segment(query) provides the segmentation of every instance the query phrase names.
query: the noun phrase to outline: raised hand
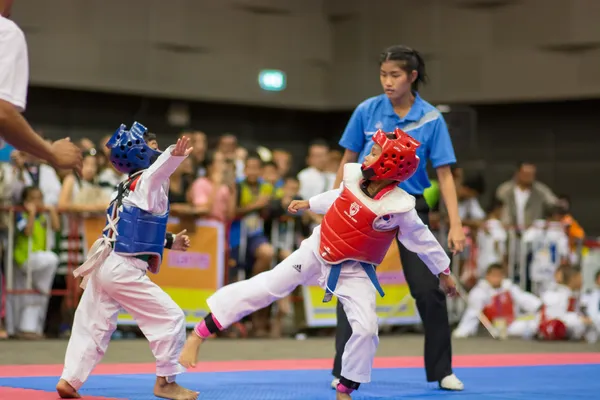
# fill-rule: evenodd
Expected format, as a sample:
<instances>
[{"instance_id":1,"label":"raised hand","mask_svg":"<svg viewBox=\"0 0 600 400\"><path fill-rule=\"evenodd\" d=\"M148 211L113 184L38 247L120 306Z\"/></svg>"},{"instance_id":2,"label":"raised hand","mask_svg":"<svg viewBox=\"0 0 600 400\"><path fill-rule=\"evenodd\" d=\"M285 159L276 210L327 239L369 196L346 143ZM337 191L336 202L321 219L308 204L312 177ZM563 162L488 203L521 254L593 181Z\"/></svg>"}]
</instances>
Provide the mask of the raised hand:
<instances>
[{"instance_id":1,"label":"raised hand","mask_svg":"<svg viewBox=\"0 0 600 400\"><path fill-rule=\"evenodd\" d=\"M175 145L175 148L171 151L171 155L176 156L186 156L186 157L193 151L193 147L188 147L190 142L189 138L185 136L184 136L179 139Z\"/></svg>"}]
</instances>

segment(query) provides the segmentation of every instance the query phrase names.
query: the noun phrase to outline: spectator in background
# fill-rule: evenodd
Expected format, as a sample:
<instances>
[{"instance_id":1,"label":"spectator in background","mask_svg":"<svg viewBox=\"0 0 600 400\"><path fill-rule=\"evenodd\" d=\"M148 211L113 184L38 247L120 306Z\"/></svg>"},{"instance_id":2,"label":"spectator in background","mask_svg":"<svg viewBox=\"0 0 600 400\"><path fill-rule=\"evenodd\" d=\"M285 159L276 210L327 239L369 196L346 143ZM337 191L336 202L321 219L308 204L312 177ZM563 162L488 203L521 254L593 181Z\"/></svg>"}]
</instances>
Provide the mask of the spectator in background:
<instances>
[{"instance_id":1,"label":"spectator in background","mask_svg":"<svg viewBox=\"0 0 600 400\"><path fill-rule=\"evenodd\" d=\"M79 177L73 173L69 174L64 181L60 193L58 205L61 210L72 212L93 212L104 211L110 199L101 189L97 183L97 176L98 168L95 148L91 151L83 154L83 165L81 177Z\"/></svg>"},{"instance_id":2,"label":"spectator in background","mask_svg":"<svg viewBox=\"0 0 600 400\"><path fill-rule=\"evenodd\" d=\"M97 169L97 160L94 152L83 153L83 164L81 178L71 172L64 180L58 203L59 210L66 213L61 214L61 228L57 235L55 252L58 254L60 261L55 289L66 289L65 275L68 271L69 264L73 269L83 263L87 249L83 221L85 213L104 213L108 205L110 199L106 192L96 183ZM60 334L64 336L69 335L72 316L63 298L61 298L62 315L61 330Z\"/></svg>"},{"instance_id":3,"label":"spectator in background","mask_svg":"<svg viewBox=\"0 0 600 400\"><path fill-rule=\"evenodd\" d=\"M17 199L21 198L23 188L30 186L36 186L40 188L44 197L46 204L56 206L58 202L61 189L61 183L55 169L51 166L41 162L41 159L35 157L21 152L15 151L11 156L16 169L15 196Z\"/></svg>"},{"instance_id":4,"label":"spectator in background","mask_svg":"<svg viewBox=\"0 0 600 400\"><path fill-rule=\"evenodd\" d=\"M500 200L494 197L491 203L488 207L485 221L479 228L477 232L477 242L478 246L477 259L477 269L479 278L484 277L489 266L493 264L497 264L506 265L506 250L507 234L505 229L500 220L503 214L504 205Z\"/></svg>"},{"instance_id":5,"label":"spectator in background","mask_svg":"<svg viewBox=\"0 0 600 400\"><path fill-rule=\"evenodd\" d=\"M232 224L230 238L232 250L232 258L238 260L238 267L243 265L247 277L253 276L270 269L275 254L272 246L265 235L263 215L274 194L274 189L271 184L259 181L262 171L262 161L258 154L249 154L246 160L245 174L246 178L237 184L237 204L236 217L240 219ZM252 317L253 330L256 337L265 337L268 331L269 319L269 308L256 312Z\"/></svg>"},{"instance_id":6,"label":"spectator in background","mask_svg":"<svg viewBox=\"0 0 600 400\"><path fill-rule=\"evenodd\" d=\"M532 162L523 161L518 164L513 179L503 183L496 189L496 195L505 205L505 214L503 217L503 221L506 225L515 226L521 231L527 229L535 220L544 218L544 211L547 207L556 203L557 198L548 186L536 180L536 167Z\"/></svg>"},{"instance_id":7,"label":"spectator in background","mask_svg":"<svg viewBox=\"0 0 600 400\"><path fill-rule=\"evenodd\" d=\"M532 225L525 230L522 237L524 242L530 246L532 259L528 267L526 288L531 288L535 294L540 295L551 286L556 270L563 265L568 265L569 261L569 248L568 239L561 221L563 216L560 207L556 206L549 206L545 211L545 218L533 221Z\"/></svg>"},{"instance_id":8,"label":"spectator in background","mask_svg":"<svg viewBox=\"0 0 600 400\"><path fill-rule=\"evenodd\" d=\"M188 192L192 185L195 178L195 166L194 161L191 157L187 157L180 164L170 177L169 184L169 191L168 196L170 204L182 204L188 202Z\"/></svg>"},{"instance_id":9,"label":"spectator in background","mask_svg":"<svg viewBox=\"0 0 600 400\"><path fill-rule=\"evenodd\" d=\"M301 215L293 215L288 212L288 207L293 200L303 200L299 195L299 181L295 176L291 175L283 179L284 183L281 188L277 190L274 198L269 205L269 216L272 222L272 229L266 232L271 234L269 237L275 249L276 262L280 262L289 256L299 247L299 243L303 240L302 224ZM271 323L270 333L272 338L279 338L282 334L282 328L283 318L290 314L292 306L291 297L302 295L299 287L289 296L277 301L277 311ZM300 317L303 312L302 307L295 307L294 312L297 328L301 325Z\"/></svg>"},{"instance_id":10,"label":"spectator in background","mask_svg":"<svg viewBox=\"0 0 600 400\"><path fill-rule=\"evenodd\" d=\"M49 207L47 216L43 211L45 207L42 193L38 187L30 186L23 190L23 198L21 204L27 211L18 213L15 224L17 233L15 239L14 260L17 267L15 273L15 290L27 290L27 269L31 269L32 283L32 289L38 293L32 294L12 296L8 306L12 309L14 316L14 326L8 326L9 333L16 333L17 337L22 339L35 340L43 338L44 327L50 294L59 262L58 256L53 252L48 250L49 228L57 232L60 228L60 221L55 208Z\"/></svg>"},{"instance_id":11,"label":"spectator in background","mask_svg":"<svg viewBox=\"0 0 600 400\"><path fill-rule=\"evenodd\" d=\"M124 174L119 173L109 161L110 157L110 150L105 146L112 135L106 135L100 140L98 148L100 149L100 153L96 154L98 169L97 183L104 191L106 195L111 196L118 186L120 182L128 177Z\"/></svg>"},{"instance_id":12,"label":"spectator in background","mask_svg":"<svg viewBox=\"0 0 600 400\"><path fill-rule=\"evenodd\" d=\"M88 152L95 148L95 145L93 141L88 138L83 138L78 141L78 145L83 152Z\"/></svg>"},{"instance_id":13,"label":"spectator in background","mask_svg":"<svg viewBox=\"0 0 600 400\"><path fill-rule=\"evenodd\" d=\"M221 136L217 146L217 150L222 153L226 160L233 161L235 166L236 176L239 179L243 179L244 175L245 163L245 156L247 156L247 152L244 150L240 150L238 154L238 144L237 137L230 133L226 133Z\"/></svg>"},{"instance_id":14,"label":"spectator in background","mask_svg":"<svg viewBox=\"0 0 600 400\"><path fill-rule=\"evenodd\" d=\"M476 230L481 224L486 217L486 215L481 206L478 198L485 192L485 181L483 176L479 173L469 173L462 180L462 182L456 182L457 187L458 209L463 226Z\"/></svg>"},{"instance_id":15,"label":"spectator in background","mask_svg":"<svg viewBox=\"0 0 600 400\"><path fill-rule=\"evenodd\" d=\"M333 177L334 181L337 175L337 171L341 162L343 156L341 151L340 151L336 149L331 149L328 154L327 160L327 165L325 169L327 172L332 174L334 178Z\"/></svg>"},{"instance_id":16,"label":"spectator in background","mask_svg":"<svg viewBox=\"0 0 600 400\"><path fill-rule=\"evenodd\" d=\"M274 149L272 153L273 162L276 164L280 174L283 177L288 176L291 170L292 164L292 156L290 152L282 149Z\"/></svg>"},{"instance_id":17,"label":"spectator in background","mask_svg":"<svg viewBox=\"0 0 600 400\"><path fill-rule=\"evenodd\" d=\"M196 179L193 183L190 190L191 201L195 212L204 217L217 219L223 222L227 222L233 220L236 211L235 178L231 170L228 174L226 161L222 153L215 151L209 151L205 154L204 165L207 175Z\"/></svg>"},{"instance_id":18,"label":"spectator in background","mask_svg":"<svg viewBox=\"0 0 600 400\"><path fill-rule=\"evenodd\" d=\"M312 143L308 150L308 155L306 161L308 167L298 173L298 177L300 184L300 194L303 199L307 199L332 189L335 181L335 176L326 170L329 161L328 156L329 150L329 146L324 140L317 140Z\"/></svg>"},{"instance_id":19,"label":"spectator in background","mask_svg":"<svg viewBox=\"0 0 600 400\"><path fill-rule=\"evenodd\" d=\"M206 176L206 171L204 166L205 156L208 147L207 144L207 137L205 133L201 131L187 131L180 133L179 138L186 136L190 139L193 151L190 155L194 165L194 176L201 177Z\"/></svg>"},{"instance_id":20,"label":"spectator in background","mask_svg":"<svg viewBox=\"0 0 600 400\"><path fill-rule=\"evenodd\" d=\"M273 186L275 190L281 189L283 187L284 181L281 175L276 163L272 161L268 161L263 164L262 179Z\"/></svg>"}]
</instances>

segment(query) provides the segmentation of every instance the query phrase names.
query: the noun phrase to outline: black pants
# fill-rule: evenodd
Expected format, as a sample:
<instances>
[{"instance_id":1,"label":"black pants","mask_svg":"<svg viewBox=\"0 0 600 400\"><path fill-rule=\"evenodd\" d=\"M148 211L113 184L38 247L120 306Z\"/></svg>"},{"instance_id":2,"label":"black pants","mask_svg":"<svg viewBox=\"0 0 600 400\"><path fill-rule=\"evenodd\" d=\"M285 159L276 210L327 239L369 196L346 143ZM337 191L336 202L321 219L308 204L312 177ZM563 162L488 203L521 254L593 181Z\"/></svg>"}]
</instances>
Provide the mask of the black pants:
<instances>
[{"instance_id":1,"label":"black pants","mask_svg":"<svg viewBox=\"0 0 600 400\"><path fill-rule=\"evenodd\" d=\"M441 380L452 373L451 358L452 360L451 338L445 294L439 288L439 279L431 273L425 264L420 260L416 254L409 251L400 243L398 242L403 270L412 296L416 301L416 305L422 320L425 333L425 342L424 357L427 381L432 382ZM334 361L333 376L340 378L342 356L345 346L351 335L352 331L346 315L340 302L338 300L337 305L336 353ZM429 224L429 209L423 197L417 197L416 209L420 218L425 224Z\"/></svg>"}]
</instances>

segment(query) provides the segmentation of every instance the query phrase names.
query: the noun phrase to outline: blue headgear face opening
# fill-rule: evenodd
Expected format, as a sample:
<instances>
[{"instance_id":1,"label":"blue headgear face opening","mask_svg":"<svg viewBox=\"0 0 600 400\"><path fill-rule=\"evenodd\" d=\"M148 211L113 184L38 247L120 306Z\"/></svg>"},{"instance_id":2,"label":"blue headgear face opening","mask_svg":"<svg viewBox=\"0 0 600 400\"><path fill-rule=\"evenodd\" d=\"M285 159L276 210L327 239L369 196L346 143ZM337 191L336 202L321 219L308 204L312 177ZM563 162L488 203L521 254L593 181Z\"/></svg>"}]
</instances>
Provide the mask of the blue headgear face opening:
<instances>
[{"instance_id":1,"label":"blue headgear face opening","mask_svg":"<svg viewBox=\"0 0 600 400\"><path fill-rule=\"evenodd\" d=\"M110 160L113 166L121 173L130 174L137 171L147 169L162 153L149 147L145 141L144 134L148 131L146 127L135 121L130 130L126 130L126 125L122 124L113 135L105 146L111 150Z\"/></svg>"}]
</instances>

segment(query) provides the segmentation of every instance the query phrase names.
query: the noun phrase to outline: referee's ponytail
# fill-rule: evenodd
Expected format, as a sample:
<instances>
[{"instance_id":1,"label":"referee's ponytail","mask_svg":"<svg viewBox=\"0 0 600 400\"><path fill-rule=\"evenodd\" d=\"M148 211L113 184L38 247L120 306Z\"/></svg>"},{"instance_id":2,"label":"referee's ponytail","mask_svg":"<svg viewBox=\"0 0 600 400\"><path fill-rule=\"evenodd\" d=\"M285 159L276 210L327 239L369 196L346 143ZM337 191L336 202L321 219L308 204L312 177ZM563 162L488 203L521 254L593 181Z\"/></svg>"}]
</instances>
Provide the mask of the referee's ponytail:
<instances>
[{"instance_id":1,"label":"referee's ponytail","mask_svg":"<svg viewBox=\"0 0 600 400\"><path fill-rule=\"evenodd\" d=\"M426 72L425 63L420 53L410 47L403 45L396 45L387 48L380 54L380 65L387 61L396 61L405 72L410 75L413 71L417 71L417 77L412 84L412 90L418 91L420 83L426 84L428 79Z\"/></svg>"}]
</instances>

